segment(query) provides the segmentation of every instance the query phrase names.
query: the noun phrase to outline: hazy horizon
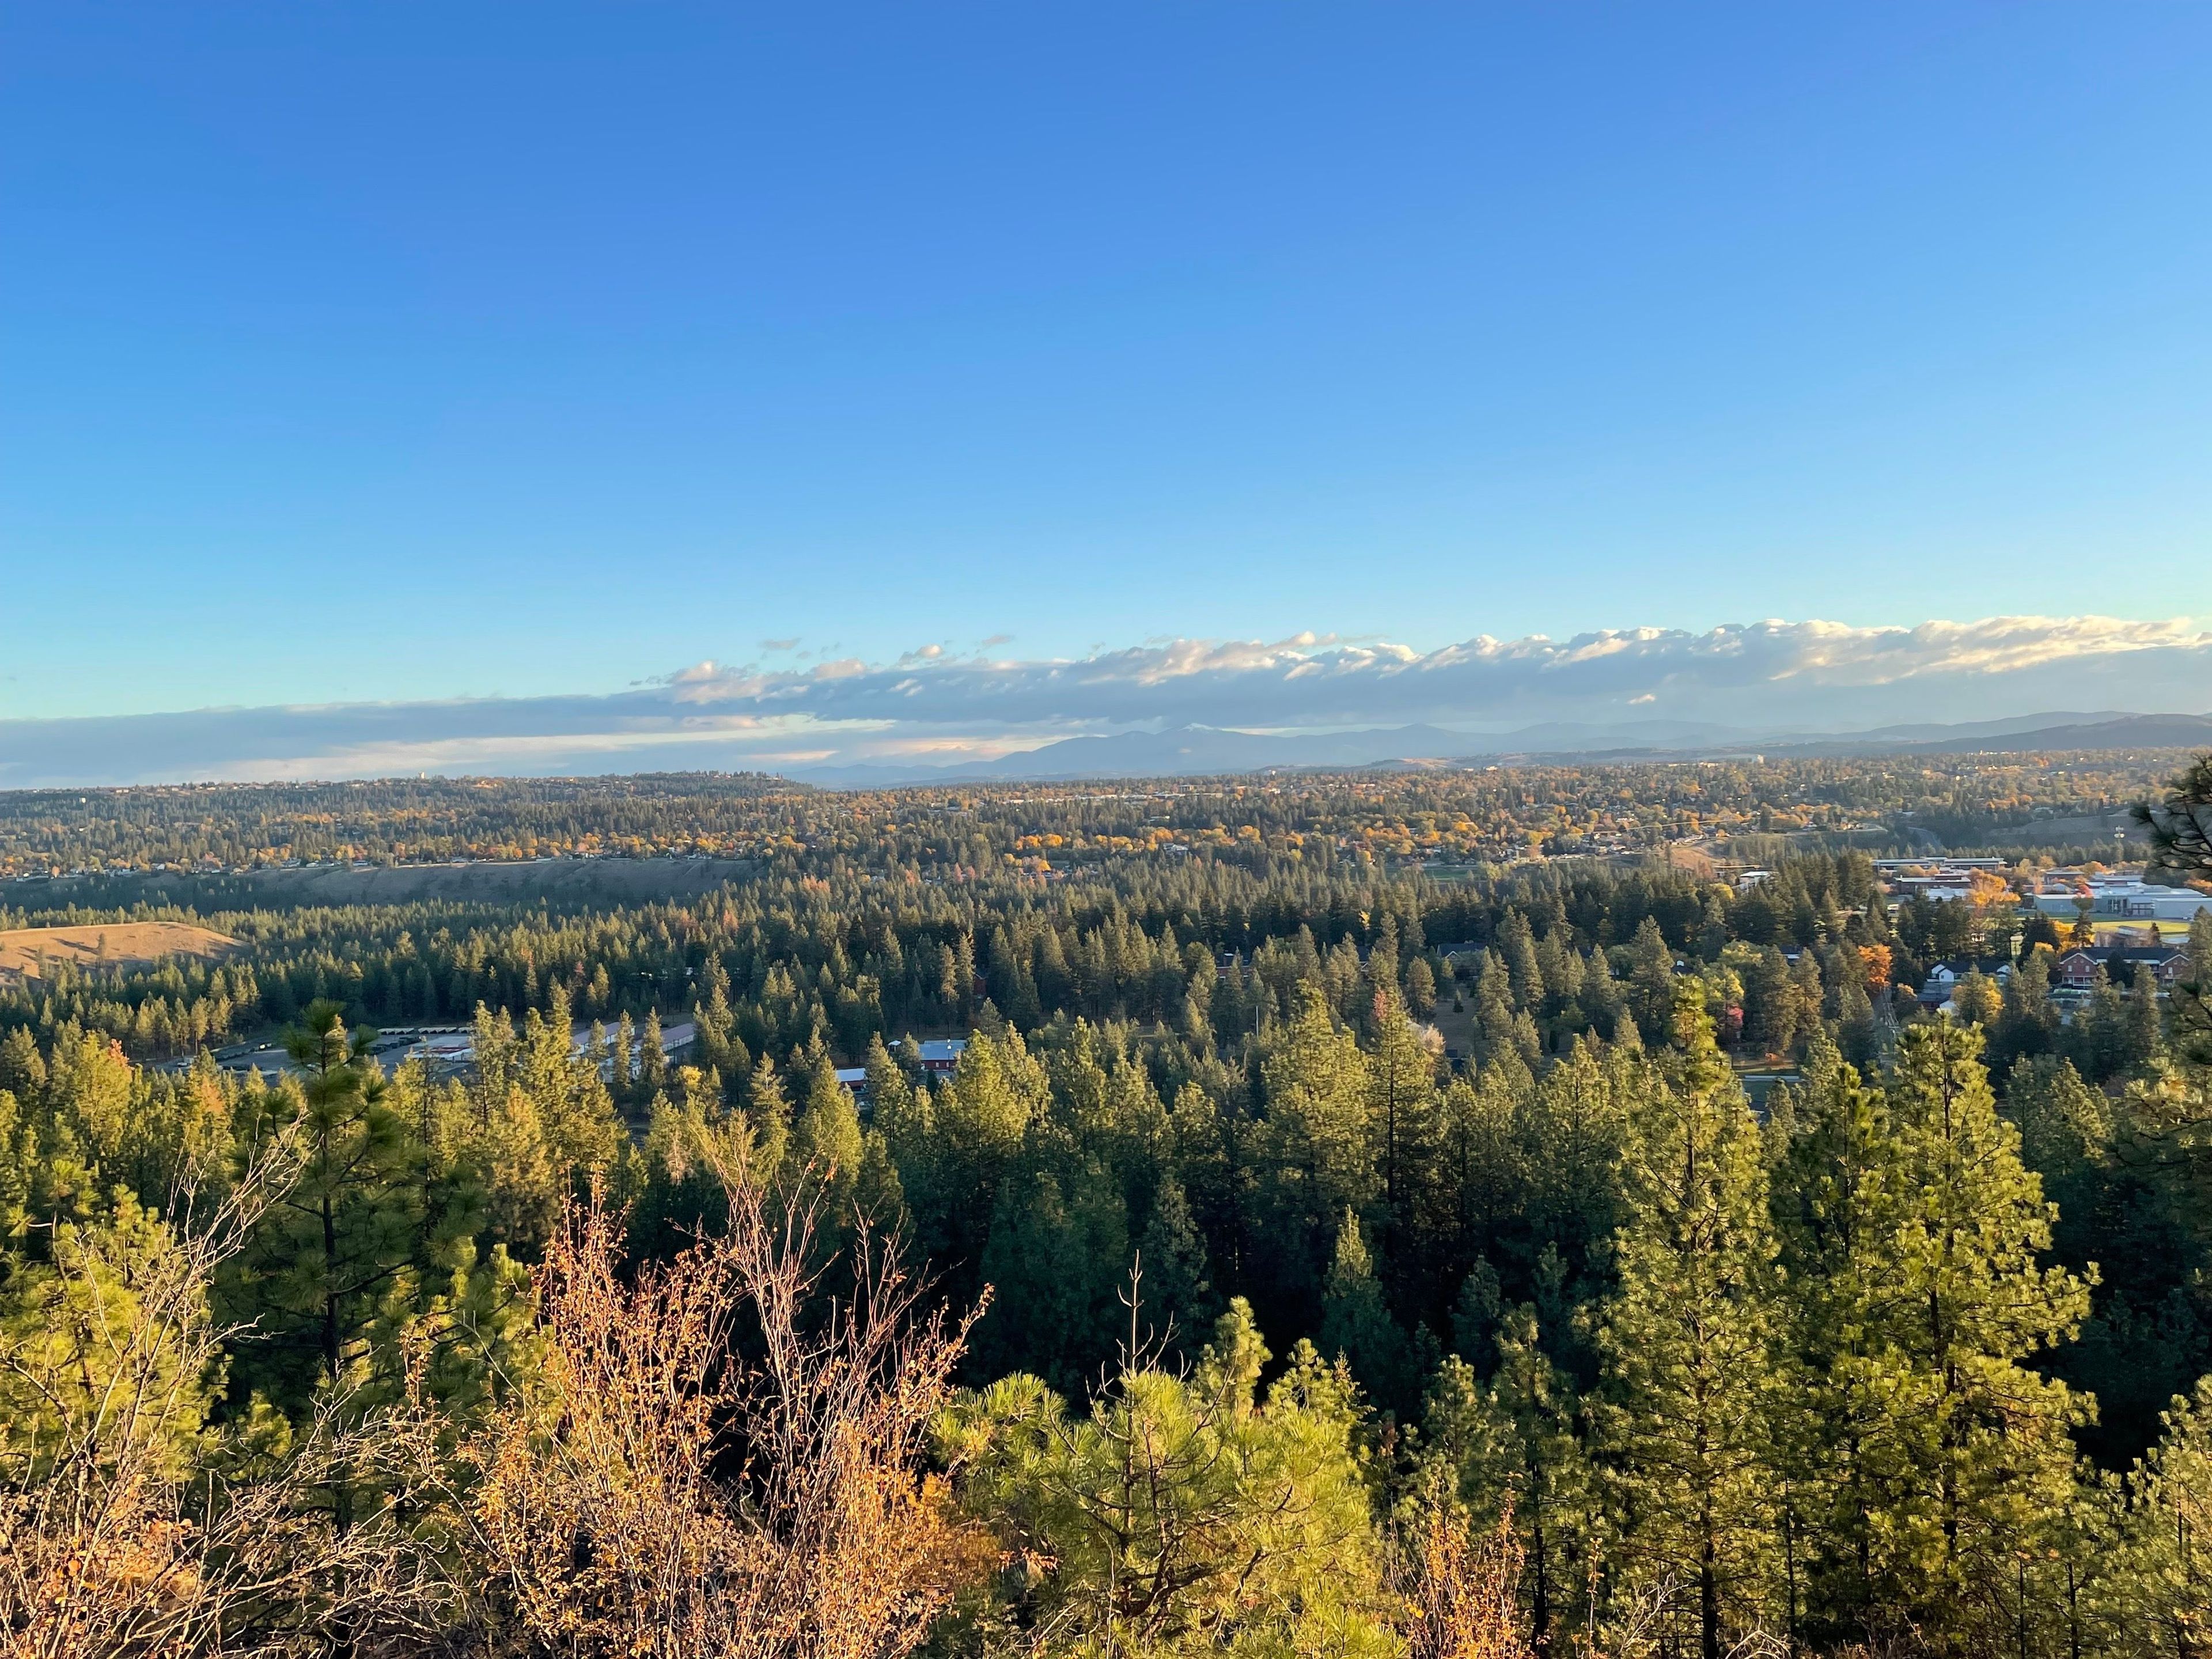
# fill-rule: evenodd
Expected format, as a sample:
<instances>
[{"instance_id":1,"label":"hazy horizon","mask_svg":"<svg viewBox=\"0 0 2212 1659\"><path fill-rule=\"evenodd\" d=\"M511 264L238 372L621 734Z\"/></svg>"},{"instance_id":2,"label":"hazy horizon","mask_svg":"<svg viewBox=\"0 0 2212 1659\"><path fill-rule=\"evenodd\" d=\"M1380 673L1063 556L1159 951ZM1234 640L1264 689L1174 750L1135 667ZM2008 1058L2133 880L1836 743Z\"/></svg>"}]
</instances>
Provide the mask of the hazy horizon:
<instances>
[{"instance_id":1,"label":"hazy horizon","mask_svg":"<svg viewBox=\"0 0 2212 1659\"><path fill-rule=\"evenodd\" d=\"M1425 726L1476 737L1553 724L1615 731L1631 745L1639 726L1723 727L1741 737L1851 732L1900 725L1946 726L2036 715L2199 714L2212 708L2212 636L2187 623L2014 617L1884 630L1773 622L1690 632L1650 629L1504 641L1480 638L1432 652L1307 635L1273 642L1179 641L1059 661L921 649L884 664L848 659L800 670L701 662L614 695L275 706L0 722L0 787L437 775L568 775L671 770L763 770L801 777L856 768L911 774L1005 760L1067 739L1197 728L1284 738Z\"/></svg>"}]
</instances>

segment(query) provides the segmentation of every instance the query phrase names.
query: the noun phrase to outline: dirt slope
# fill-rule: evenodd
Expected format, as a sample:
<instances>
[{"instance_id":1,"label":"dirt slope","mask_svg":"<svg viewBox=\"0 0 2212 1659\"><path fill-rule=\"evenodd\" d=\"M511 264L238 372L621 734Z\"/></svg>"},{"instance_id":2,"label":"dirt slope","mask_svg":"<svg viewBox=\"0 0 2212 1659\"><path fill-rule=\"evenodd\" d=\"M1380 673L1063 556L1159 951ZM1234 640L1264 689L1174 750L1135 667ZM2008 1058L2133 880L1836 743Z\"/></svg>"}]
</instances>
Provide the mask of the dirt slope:
<instances>
[{"instance_id":1,"label":"dirt slope","mask_svg":"<svg viewBox=\"0 0 2212 1659\"><path fill-rule=\"evenodd\" d=\"M137 922L21 929L0 932L0 972L40 977L46 964L70 961L86 966L148 962L166 956L217 957L237 945L235 939L201 927L169 921Z\"/></svg>"}]
</instances>

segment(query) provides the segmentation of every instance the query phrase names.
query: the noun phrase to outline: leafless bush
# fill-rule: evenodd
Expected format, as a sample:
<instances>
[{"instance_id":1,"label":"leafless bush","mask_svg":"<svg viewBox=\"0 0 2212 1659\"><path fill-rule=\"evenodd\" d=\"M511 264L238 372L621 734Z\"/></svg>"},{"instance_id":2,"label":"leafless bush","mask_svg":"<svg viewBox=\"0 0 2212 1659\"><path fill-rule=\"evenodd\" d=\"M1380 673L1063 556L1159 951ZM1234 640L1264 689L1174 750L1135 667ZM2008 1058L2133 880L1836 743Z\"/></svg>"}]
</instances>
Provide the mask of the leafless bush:
<instances>
[{"instance_id":1,"label":"leafless bush","mask_svg":"<svg viewBox=\"0 0 2212 1659\"><path fill-rule=\"evenodd\" d=\"M331 1620L377 1623L392 1610L427 1605L410 1576L415 1559L373 1523L339 1533L317 1496L333 1471L366 1462L372 1449L339 1431L334 1403L277 1455L249 1456L240 1443L202 1431L199 1412L227 1342L242 1334L210 1318L206 1291L217 1266L237 1249L266 1204L291 1178L293 1150L280 1142L225 1194L195 1213L192 1194L180 1195L161 1222L125 1210L124 1227L59 1233L33 1316L0 1332L0 1654L9 1659L94 1659L96 1656L267 1653L320 1645Z\"/></svg>"},{"instance_id":2,"label":"leafless bush","mask_svg":"<svg viewBox=\"0 0 2212 1659\"><path fill-rule=\"evenodd\" d=\"M673 1259L623 1277L619 1223L599 1194L569 1212L539 1274L540 1370L510 1393L487 1430L464 1446L469 1552L485 1570L478 1620L495 1644L550 1654L897 1659L918 1647L956 1584L988 1560L923 1463L925 1427L942 1405L969 1324L919 1318L918 1291L863 1231L849 1251L850 1297L816 1306L812 1206L800 1200L770 1202L743 1179L729 1179L730 1225Z\"/></svg>"}]
</instances>

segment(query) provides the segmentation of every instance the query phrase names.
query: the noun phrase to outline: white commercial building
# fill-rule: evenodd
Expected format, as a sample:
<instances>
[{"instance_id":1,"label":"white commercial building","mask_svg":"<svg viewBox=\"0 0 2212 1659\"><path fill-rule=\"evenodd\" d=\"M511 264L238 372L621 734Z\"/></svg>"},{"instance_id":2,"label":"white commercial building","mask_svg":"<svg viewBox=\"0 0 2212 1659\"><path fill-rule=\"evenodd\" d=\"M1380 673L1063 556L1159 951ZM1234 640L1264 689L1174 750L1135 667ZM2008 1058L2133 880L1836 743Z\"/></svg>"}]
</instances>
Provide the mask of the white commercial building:
<instances>
[{"instance_id":1,"label":"white commercial building","mask_svg":"<svg viewBox=\"0 0 2212 1659\"><path fill-rule=\"evenodd\" d=\"M2063 886L2049 888L2035 896L2035 907L2045 915L2070 920L2086 912L2092 921L2122 921L2189 923L2201 910L2212 910L2212 895L2188 889L2149 885L2135 877L2090 876Z\"/></svg>"}]
</instances>

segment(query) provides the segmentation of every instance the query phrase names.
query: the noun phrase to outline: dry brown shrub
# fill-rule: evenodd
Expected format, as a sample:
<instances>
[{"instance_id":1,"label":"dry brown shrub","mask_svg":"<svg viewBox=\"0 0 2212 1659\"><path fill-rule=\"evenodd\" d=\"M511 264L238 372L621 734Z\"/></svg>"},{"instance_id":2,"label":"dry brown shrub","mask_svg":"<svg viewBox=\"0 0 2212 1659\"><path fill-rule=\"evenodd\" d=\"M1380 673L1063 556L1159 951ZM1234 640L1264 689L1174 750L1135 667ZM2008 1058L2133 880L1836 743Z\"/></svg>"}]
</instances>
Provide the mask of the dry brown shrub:
<instances>
[{"instance_id":1,"label":"dry brown shrub","mask_svg":"<svg viewBox=\"0 0 2212 1659\"><path fill-rule=\"evenodd\" d=\"M334 1527L320 1490L335 1475L377 1463L380 1448L368 1434L341 1431L334 1401L283 1455L252 1463L216 1455L204 1464L179 1452L198 1424L194 1393L217 1368L226 1343L242 1334L209 1318L206 1286L292 1170L291 1148L277 1145L228 1193L195 1212L190 1194L179 1196L164 1224L165 1244L133 1263L122 1296L96 1277L110 1263L58 1255L58 1290L83 1326L82 1346L53 1343L47 1330L0 1335L0 1377L17 1401L34 1402L31 1421L0 1422L0 1654L6 1659L99 1659L99 1656L240 1655L323 1650L331 1631L416 1630L435 1602L415 1551L397 1547L381 1514L345 1533ZM385 1488L397 1505L409 1501L404 1479Z\"/></svg>"},{"instance_id":2,"label":"dry brown shrub","mask_svg":"<svg viewBox=\"0 0 2212 1659\"><path fill-rule=\"evenodd\" d=\"M1507 1514L1488 1530L1478 1532L1466 1514L1433 1492L1401 1540L1401 1589L1408 1606L1407 1643L1407 1659L1530 1659L1534 1653L1517 1595L1525 1553Z\"/></svg>"},{"instance_id":3,"label":"dry brown shrub","mask_svg":"<svg viewBox=\"0 0 2212 1659\"><path fill-rule=\"evenodd\" d=\"M584 1656L803 1656L806 1659L899 1659L919 1646L955 1587L988 1563L924 1461L926 1428L945 1402L969 1325L919 1317L918 1291L864 1231L848 1253L848 1296L818 1297L812 1207L799 1200L769 1202L742 1179L729 1179L729 1229L624 1279L618 1221L598 1194L569 1212L538 1277L541 1370L516 1389L462 1455L475 1478L465 1504L472 1553L486 1569L480 1628L542 1653Z\"/></svg>"},{"instance_id":4,"label":"dry brown shrub","mask_svg":"<svg viewBox=\"0 0 2212 1659\"><path fill-rule=\"evenodd\" d=\"M329 1652L336 1632L349 1632L351 1643L416 1645L432 1634L442 1595L409 1542L374 1524L336 1530L317 1497L321 1483L341 1470L354 1477L371 1449L331 1438L289 1463L280 1474L216 1492L214 1514L196 1519L178 1492L145 1484L111 1486L70 1510L17 1492L0 1498L0 1654L9 1659L95 1659L95 1656L252 1656ZM195 1498L222 1483L205 1481Z\"/></svg>"}]
</instances>

